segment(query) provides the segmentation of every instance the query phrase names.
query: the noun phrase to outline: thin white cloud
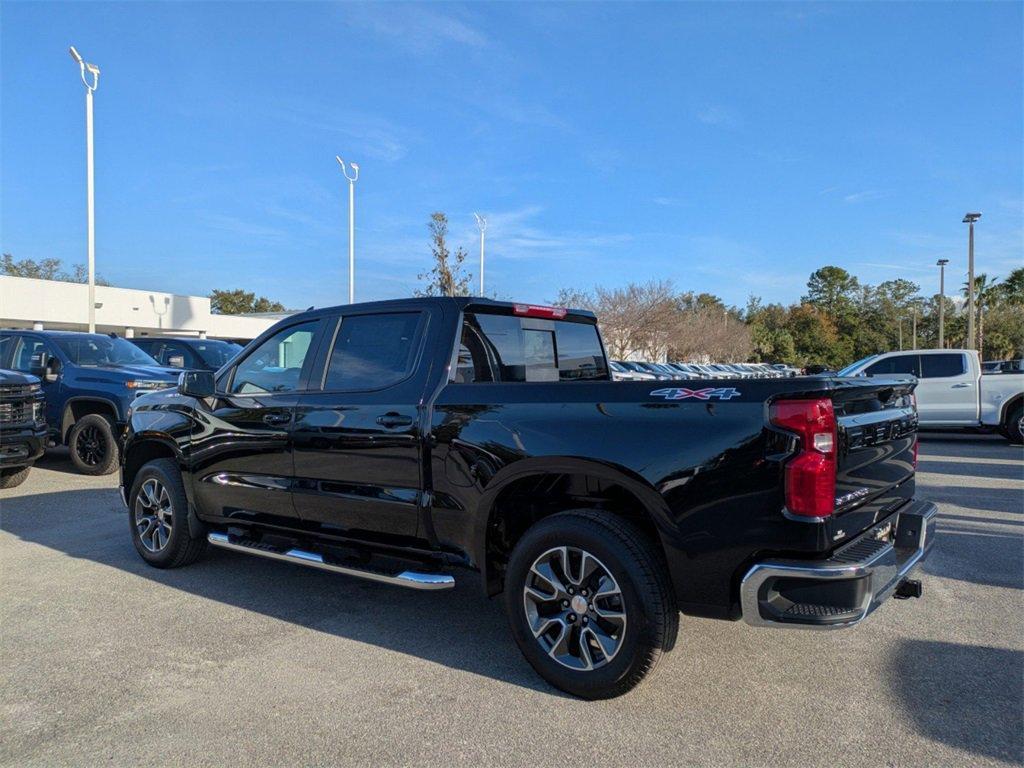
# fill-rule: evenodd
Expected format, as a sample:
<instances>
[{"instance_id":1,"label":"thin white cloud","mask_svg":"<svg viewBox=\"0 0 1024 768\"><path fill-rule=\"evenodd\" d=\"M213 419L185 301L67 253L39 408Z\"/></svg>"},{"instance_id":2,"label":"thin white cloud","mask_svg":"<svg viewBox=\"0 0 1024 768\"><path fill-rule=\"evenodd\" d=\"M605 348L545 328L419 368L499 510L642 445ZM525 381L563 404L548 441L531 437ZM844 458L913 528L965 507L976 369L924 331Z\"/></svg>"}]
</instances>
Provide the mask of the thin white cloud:
<instances>
[{"instance_id":1,"label":"thin white cloud","mask_svg":"<svg viewBox=\"0 0 1024 768\"><path fill-rule=\"evenodd\" d=\"M735 112L721 105L709 105L699 110L696 114L696 118L702 123L709 125L728 127L735 127L740 122Z\"/></svg>"},{"instance_id":2,"label":"thin white cloud","mask_svg":"<svg viewBox=\"0 0 1024 768\"><path fill-rule=\"evenodd\" d=\"M879 199L885 196L883 192L876 190L865 190L859 192L848 194L843 197L844 202L849 203L857 203L875 200Z\"/></svg>"},{"instance_id":3,"label":"thin white cloud","mask_svg":"<svg viewBox=\"0 0 1024 768\"><path fill-rule=\"evenodd\" d=\"M453 15L442 13L424 4L386 3L362 4L364 3L342 5L341 9L347 23L361 28L389 41L406 51L417 54L433 53L446 46L455 45L476 49L484 49L490 45L490 40L484 33L464 20Z\"/></svg>"}]
</instances>

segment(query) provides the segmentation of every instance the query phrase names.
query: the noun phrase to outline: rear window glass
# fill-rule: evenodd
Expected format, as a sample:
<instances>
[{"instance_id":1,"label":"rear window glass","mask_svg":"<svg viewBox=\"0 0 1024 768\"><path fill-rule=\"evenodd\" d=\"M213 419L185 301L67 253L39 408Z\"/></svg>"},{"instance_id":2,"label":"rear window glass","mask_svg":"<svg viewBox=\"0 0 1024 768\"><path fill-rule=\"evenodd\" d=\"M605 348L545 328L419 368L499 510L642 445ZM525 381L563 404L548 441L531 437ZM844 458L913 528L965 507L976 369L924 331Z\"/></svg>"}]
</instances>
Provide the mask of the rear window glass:
<instances>
[{"instance_id":1,"label":"rear window glass","mask_svg":"<svg viewBox=\"0 0 1024 768\"><path fill-rule=\"evenodd\" d=\"M964 356L960 354L930 354L921 356L921 378L928 378L951 377L961 375L965 372L964 363Z\"/></svg>"},{"instance_id":2,"label":"rear window glass","mask_svg":"<svg viewBox=\"0 0 1024 768\"><path fill-rule=\"evenodd\" d=\"M915 354L913 355L899 355L882 359L868 367L865 372L869 376L873 375L890 374L910 374L916 376L920 376L920 372L918 362L919 356Z\"/></svg>"},{"instance_id":3,"label":"rear window glass","mask_svg":"<svg viewBox=\"0 0 1024 768\"><path fill-rule=\"evenodd\" d=\"M466 313L454 378L455 382L544 382L603 379L610 378L595 324L581 323L478 313Z\"/></svg>"},{"instance_id":4,"label":"rear window glass","mask_svg":"<svg viewBox=\"0 0 1024 768\"><path fill-rule=\"evenodd\" d=\"M421 313L409 312L350 316L343 318L331 356L324 384L325 390L344 390L377 389L389 386L406 378L411 372L418 344Z\"/></svg>"}]
</instances>

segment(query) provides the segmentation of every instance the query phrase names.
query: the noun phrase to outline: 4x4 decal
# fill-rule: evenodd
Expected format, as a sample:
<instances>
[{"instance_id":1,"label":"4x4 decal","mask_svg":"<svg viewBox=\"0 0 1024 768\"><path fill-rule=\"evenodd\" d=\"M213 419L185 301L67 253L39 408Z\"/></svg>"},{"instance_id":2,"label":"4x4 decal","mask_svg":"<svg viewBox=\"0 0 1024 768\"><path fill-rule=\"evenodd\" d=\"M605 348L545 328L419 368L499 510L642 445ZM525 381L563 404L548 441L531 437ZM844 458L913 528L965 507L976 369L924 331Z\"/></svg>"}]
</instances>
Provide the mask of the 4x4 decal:
<instances>
[{"instance_id":1,"label":"4x4 decal","mask_svg":"<svg viewBox=\"0 0 1024 768\"><path fill-rule=\"evenodd\" d=\"M727 400L741 395L740 391L732 387L692 389L680 387L673 387L654 390L649 393L651 396L662 397L668 400L696 399L705 401L712 399Z\"/></svg>"}]
</instances>

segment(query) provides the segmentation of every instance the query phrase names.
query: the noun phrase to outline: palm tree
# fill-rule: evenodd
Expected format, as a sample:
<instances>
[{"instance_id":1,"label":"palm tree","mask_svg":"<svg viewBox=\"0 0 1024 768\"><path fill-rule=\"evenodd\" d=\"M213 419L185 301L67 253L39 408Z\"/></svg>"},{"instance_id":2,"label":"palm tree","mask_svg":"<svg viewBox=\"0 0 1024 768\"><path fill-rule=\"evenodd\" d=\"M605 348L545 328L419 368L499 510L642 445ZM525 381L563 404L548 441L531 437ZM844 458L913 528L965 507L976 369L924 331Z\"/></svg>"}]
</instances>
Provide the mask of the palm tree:
<instances>
[{"instance_id":1,"label":"palm tree","mask_svg":"<svg viewBox=\"0 0 1024 768\"><path fill-rule=\"evenodd\" d=\"M990 282L986 273L975 275L974 282L975 308L977 313L978 341L979 356L983 361L984 323L985 306L998 304L1002 291L1002 287L998 285L998 278L993 278ZM963 289L963 294L966 298L968 292L966 280Z\"/></svg>"}]
</instances>

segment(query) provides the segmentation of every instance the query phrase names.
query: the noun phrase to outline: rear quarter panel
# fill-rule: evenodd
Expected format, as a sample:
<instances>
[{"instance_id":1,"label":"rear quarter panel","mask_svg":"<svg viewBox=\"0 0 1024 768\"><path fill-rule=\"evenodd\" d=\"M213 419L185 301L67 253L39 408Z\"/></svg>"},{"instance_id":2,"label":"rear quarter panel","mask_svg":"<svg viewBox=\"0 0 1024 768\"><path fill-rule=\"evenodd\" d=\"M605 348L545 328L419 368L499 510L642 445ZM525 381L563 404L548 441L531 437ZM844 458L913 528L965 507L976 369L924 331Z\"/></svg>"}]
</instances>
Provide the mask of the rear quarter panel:
<instances>
[{"instance_id":1,"label":"rear quarter panel","mask_svg":"<svg viewBox=\"0 0 1024 768\"><path fill-rule=\"evenodd\" d=\"M432 416L433 448L431 462L433 486L441 503L434 505L434 529L442 544L468 549L480 560L490 503L503 486L528 471L561 471L588 466L607 479L615 479L640 499L659 531L681 603L697 613L730 614L736 569L760 553L818 552L830 545L829 527L789 521L783 515L782 462L786 439L766 427L766 402L778 394L803 389L822 392L823 379L705 381L449 384L437 395ZM673 400L650 393L669 388L700 390L732 387L739 393L727 400L686 397Z\"/></svg>"}]
</instances>

